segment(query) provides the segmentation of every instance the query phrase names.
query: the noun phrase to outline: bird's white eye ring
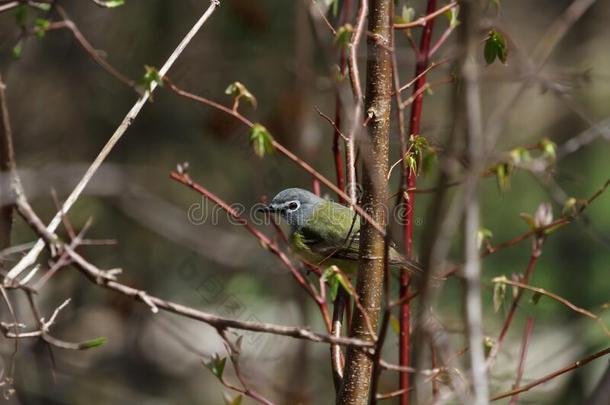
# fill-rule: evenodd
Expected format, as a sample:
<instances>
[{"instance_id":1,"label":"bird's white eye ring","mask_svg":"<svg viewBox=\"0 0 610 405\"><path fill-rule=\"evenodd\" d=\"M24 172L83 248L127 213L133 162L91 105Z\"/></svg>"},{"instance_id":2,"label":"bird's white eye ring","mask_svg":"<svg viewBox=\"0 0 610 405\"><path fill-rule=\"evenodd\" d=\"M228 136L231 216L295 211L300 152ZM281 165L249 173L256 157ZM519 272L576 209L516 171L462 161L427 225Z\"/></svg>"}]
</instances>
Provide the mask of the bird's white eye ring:
<instances>
[{"instance_id":1,"label":"bird's white eye ring","mask_svg":"<svg viewBox=\"0 0 610 405\"><path fill-rule=\"evenodd\" d=\"M300 206L300 203L297 201L291 201L288 205L288 207L287 207L289 211L293 211L297 210Z\"/></svg>"}]
</instances>

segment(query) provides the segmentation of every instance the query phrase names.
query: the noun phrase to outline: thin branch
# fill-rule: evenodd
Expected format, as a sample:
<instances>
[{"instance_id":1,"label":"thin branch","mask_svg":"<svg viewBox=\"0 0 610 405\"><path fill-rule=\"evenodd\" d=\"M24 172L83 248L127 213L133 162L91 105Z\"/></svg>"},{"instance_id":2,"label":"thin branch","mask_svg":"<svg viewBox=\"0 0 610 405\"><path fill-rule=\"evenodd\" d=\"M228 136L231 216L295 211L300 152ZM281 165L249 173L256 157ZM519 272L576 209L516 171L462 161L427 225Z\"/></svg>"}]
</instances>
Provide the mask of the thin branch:
<instances>
[{"instance_id":1,"label":"thin branch","mask_svg":"<svg viewBox=\"0 0 610 405\"><path fill-rule=\"evenodd\" d=\"M562 304L575 312L597 321L600 325L606 335L610 337L610 331L600 316L596 315L589 311L574 304L568 300L558 295L541 288L532 286L525 283L515 281L507 279L504 275L500 277L497 277L492 280L493 283L499 283L513 286L528 290L548 297Z\"/></svg>"},{"instance_id":2,"label":"thin branch","mask_svg":"<svg viewBox=\"0 0 610 405\"><path fill-rule=\"evenodd\" d=\"M106 59L101 56L98 50L94 48L84 36L73 21L69 17L63 8L58 5L57 8L58 13L62 16L63 21L53 22L44 30L49 31L62 29L66 29L70 30L74 37L80 45L92 59L111 75L121 82L130 87L135 89L137 83L123 74L107 62Z\"/></svg>"},{"instance_id":3,"label":"thin branch","mask_svg":"<svg viewBox=\"0 0 610 405\"><path fill-rule=\"evenodd\" d=\"M348 141L346 144L347 188L348 200L351 206L357 202L356 189L356 139L361 129L361 125L363 113L364 103L357 58L358 54L358 47L365 29L365 21L368 14L368 0L360 0L356 27L351 37L348 49L348 61L349 75L355 107L349 130Z\"/></svg>"},{"instance_id":4,"label":"thin branch","mask_svg":"<svg viewBox=\"0 0 610 405\"><path fill-rule=\"evenodd\" d=\"M457 0L442 7L437 10L417 19L417 20L407 23L401 23L393 25L394 29L408 29L418 27L425 27L427 22L443 14L449 10L457 6L458 5Z\"/></svg>"},{"instance_id":5,"label":"thin branch","mask_svg":"<svg viewBox=\"0 0 610 405\"><path fill-rule=\"evenodd\" d=\"M148 91L139 98L130 110L114 133L92 163L74 189L70 194L63 205L62 210L66 214L78 199L84 189L115 146L137 116L158 84L153 81ZM182 40L167 60L159 71L160 76L165 76L171 67L189 43L214 11L219 4L218 0L211 0L209 7L207 9ZM45 245L43 240L39 239L34 246L8 273L4 282L9 282L15 279L30 266L34 264ZM58 212L52 219L47 228L49 232L53 232L57 229L61 222L62 214Z\"/></svg>"},{"instance_id":6,"label":"thin branch","mask_svg":"<svg viewBox=\"0 0 610 405\"><path fill-rule=\"evenodd\" d=\"M581 367L596 359L604 356L610 354L610 346L592 355L577 361L572 364L538 379L528 384L518 388L505 392L496 395L491 398L491 401L495 401L501 399L513 396L529 390L537 386L547 382L557 377Z\"/></svg>"},{"instance_id":7,"label":"thin branch","mask_svg":"<svg viewBox=\"0 0 610 405\"><path fill-rule=\"evenodd\" d=\"M470 163L466 173L464 197L464 251L465 261L463 273L465 281L465 313L473 391L473 404L484 405L488 403L489 391L484 349L483 319L481 289L481 264L477 237L480 226L479 175L484 159L484 137L482 125L482 105L480 91L480 72L476 56L479 51L478 26L481 16L481 9L476 1L467 1L463 3L464 21L460 30L461 46L466 50L461 66L461 77L464 84L463 98L459 101L462 105L465 145L465 155Z\"/></svg>"},{"instance_id":8,"label":"thin branch","mask_svg":"<svg viewBox=\"0 0 610 405\"><path fill-rule=\"evenodd\" d=\"M279 152L318 180L332 191L338 195L348 203L362 218L365 222L369 223L381 234L385 236L385 230L361 207L356 202L352 201L346 193L339 188L331 181L317 171L310 165L273 138L272 139L272 146ZM207 98L182 90L175 85L165 76L164 81L168 84L168 88L177 94L186 98L217 109L226 113L237 119L250 128L254 127L254 123L240 113Z\"/></svg>"},{"instance_id":9,"label":"thin branch","mask_svg":"<svg viewBox=\"0 0 610 405\"><path fill-rule=\"evenodd\" d=\"M279 258L282 263L287 267L292 275L300 286L305 289L318 305L322 313L327 330L331 331L331 322L325 300L316 292L290 260L279 248L273 241L246 221L239 213L217 196L199 184L192 181L189 175L185 173L172 172L170 175L171 178L187 186L196 191L219 206L241 225L260 241L264 248L267 249Z\"/></svg>"},{"instance_id":10,"label":"thin branch","mask_svg":"<svg viewBox=\"0 0 610 405\"><path fill-rule=\"evenodd\" d=\"M526 326L523 337L519 362L516 379L513 387L514 389L519 388L524 371L528 348L530 339L533 329L534 322L534 318L530 317L527 318ZM511 399L509 405L518 405L518 396L516 393Z\"/></svg>"}]
</instances>

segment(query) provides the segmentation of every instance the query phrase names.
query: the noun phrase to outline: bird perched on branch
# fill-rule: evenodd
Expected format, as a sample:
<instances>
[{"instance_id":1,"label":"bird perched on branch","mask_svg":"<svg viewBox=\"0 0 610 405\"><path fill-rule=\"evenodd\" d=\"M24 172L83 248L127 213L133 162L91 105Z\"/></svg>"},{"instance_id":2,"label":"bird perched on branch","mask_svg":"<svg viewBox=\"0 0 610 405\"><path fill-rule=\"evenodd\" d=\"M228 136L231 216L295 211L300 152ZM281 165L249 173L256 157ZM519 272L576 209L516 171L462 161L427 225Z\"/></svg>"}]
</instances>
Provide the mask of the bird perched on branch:
<instances>
[{"instance_id":1,"label":"bird perched on branch","mask_svg":"<svg viewBox=\"0 0 610 405\"><path fill-rule=\"evenodd\" d=\"M355 273L358 265L359 251L360 219L356 212L347 207L329 200L323 199L308 191L298 188L288 188L278 193L267 206L260 210L266 212L277 213L286 220L291 227L290 241L294 251L306 261L312 264L325 267L335 265L348 274ZM390 266L411 271L421 271L417 263L404 258L394 247L390 247L388 261Z\"/></svg>"}]
</instances>

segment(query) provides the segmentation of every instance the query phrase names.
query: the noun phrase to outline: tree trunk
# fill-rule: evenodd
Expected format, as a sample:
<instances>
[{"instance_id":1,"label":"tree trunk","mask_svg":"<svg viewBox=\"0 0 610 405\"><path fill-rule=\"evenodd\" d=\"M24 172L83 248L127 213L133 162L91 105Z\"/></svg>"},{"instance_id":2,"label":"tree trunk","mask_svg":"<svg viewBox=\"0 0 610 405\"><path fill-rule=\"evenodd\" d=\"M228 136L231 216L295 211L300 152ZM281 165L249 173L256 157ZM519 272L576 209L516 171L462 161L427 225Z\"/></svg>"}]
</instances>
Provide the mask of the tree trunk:
<instances>
[{"instance_id":1,"label":"tree trunk","mask_svg":"<svg viewBox=\"0 0 610 405\"><path fill-rule=\"evenodd\" d=\"M391 55L388 49L390 43L391 25L391 0L369 0L369 19L367 41L368 47L367 60L366 115L370 117L367 127L369 138L365 143L367 147L361 150L364 164L362 205L381 226L385 227L387 220L387 184L385 178L388 171L388 157L390 122L392 73L391 66ZM356 289L361 303L373 328L376 331L383 295L384 259L384 236L368 223L363 223L361 228L360 243L360 262ZM337 404L366 404L368 401L373 365L371 357L361 350L350 347L347 352L343 386L337 399ZM365 316L358 310L354 310L351 335L361 339L372 340Z\"/></svg>"}]
</instances>

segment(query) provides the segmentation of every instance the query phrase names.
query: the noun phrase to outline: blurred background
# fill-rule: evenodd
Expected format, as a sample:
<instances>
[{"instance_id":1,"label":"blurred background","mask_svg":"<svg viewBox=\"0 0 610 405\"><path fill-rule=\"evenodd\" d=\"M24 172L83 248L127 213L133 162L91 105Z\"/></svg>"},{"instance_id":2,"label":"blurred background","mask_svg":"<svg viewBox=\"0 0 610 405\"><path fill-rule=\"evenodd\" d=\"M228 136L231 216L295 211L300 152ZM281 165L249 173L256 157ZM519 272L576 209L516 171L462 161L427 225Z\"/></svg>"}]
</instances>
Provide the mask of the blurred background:
<instances>
[{"instance_id":1,"label":"blurred background","mask_svg":"<svg viewBox=\"0 0 610 405\"><path fill-rule=\"evenodd\" d=\"M101 268L123 268L122 281L157 296L234 319L324 328L317 309L274 256L260 248L259 242L192 191L168 178L177 163L189 162L191 177L228 202L250 206L286 187L312 188L312 178L277 152L260 160L252 151L247 128L230 116L177 96L165 87L158 90L109 157L68 217L77 229L93 217L89 238L116 239L117 245L84 247L82 253ZM542 36L571 2L566 0L502 1L499 12L489 12L490 24L503 32L509 42L508 64L495 63L484 69L484 114L486 121L505 97L529 79L527 88L511 110L496 155L548 138L560 146L556 167L538 175L516 168L508 191L500 191L493 175L482 180L483 223L498 244L528 230L519 213L533 213L541 202L551 202L557 218L567 197L588 198L604 184L610 174L610 53L610 2L599 1L571 28L541 71L527 75L523 65ZM74 342L104 336L108 344L88 351L50 351L39 340L22 340L16 360L14 394L7 403L39 404L222 404L225 389L201 363L217 352L225 356L225 348L213 328L169 314L154 314L144 305L97 287L69 267L60 271L36 297L46 317L69 296L72 302L61 312L52 333ZM243 102L239 110L254 122L263 123L272 135L330 179L336 179L331 149L333 129L315 110L334 116L337 50L312 1L224 0L167 76L181 88L230 106L233 99L224 92L229 84L239 80L258 98L257 110ZM18 165L30 200L38 214L48 223L56 211L52 190L64 199L136 100L137 94L95 63L66 28L23 40L20 58L10 56L22 33L13 12L0 13L0 71L6 84ZM209 3L202 1L127 0L121 8L105 9L83 0L62 0L60 4L92 45L118 70L136 81L144 75L144 65L160 66ZM553 292L597 314L610 300L610 196L604 194L575 222L554 233L548 240L530 283ZM535 320L523 381L528 382L602 348L609 340L598 324L544 297L534 304L529 293L523 298L491 379L493 392L509 389L514 380L525 318L530 314ZM328 346L274 336L245 333L241 368L251 385L278 403L334 404ZM609 363L605 358L520 396L524 403L583 404ZM529 260L531 240L484 259L485 335L497 337L508 307L493 312L491 278L524 271ZM452 127L451 83L437 86L425 96L422 134L441 147ZM435 314L451 335L456 351L463 346L460 279L451 278L436 289ZM397 35L396 47L403 84L413 77L414 55L404 36ZM562 144L599 124L606 132L575 151L562 155ZM421 233L432 196L420 194L416 202L416 233ZM12 245L32 242L36 238L22 220L16 220ZM22 322L35 325L26 302L19 293L12 292ZM449 78L453 67L449 63L430 72L430 81ZM2 370L8 368L14 342L2 339ZM396 359L397 337L393 330L386 344L386 359ZM389 391L396 388L397 375L385 372L379 389ZM455 55L455 38L451 38L432 59ZM436 166L418 180L422 188L435 185ZM391 163L399 159L398 132L393 129ZM61 19L29 8L28 27L37 18ZM424 1L408 1L418 15L424 14ZM449 24L446 18L437 19L436 39ZM19 254L3 258L5 270L17 261ZM397 190L398 170L391 179L392 189ZM10 321L3 306L2 321ZM366 62L362 47L361 72ZM397 1L397 11L408 2ZM260 227L272 236L273 228Z\"/></svg>"}]
</instances>

